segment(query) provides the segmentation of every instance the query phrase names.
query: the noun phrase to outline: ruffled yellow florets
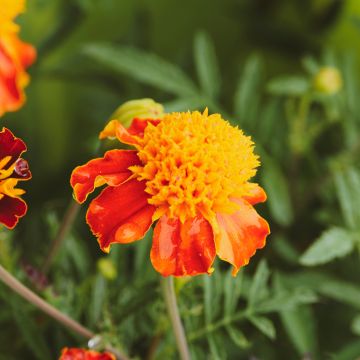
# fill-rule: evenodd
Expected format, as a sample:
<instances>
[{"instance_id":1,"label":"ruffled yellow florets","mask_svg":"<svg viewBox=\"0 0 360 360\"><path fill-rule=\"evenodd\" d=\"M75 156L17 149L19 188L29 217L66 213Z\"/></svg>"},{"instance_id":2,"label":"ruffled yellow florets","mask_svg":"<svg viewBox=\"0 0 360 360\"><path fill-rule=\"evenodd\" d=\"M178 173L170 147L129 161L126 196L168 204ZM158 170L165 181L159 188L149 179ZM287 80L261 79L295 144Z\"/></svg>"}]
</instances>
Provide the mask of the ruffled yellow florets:
<instances>
[{"instance_id":1,"label":"ruffled yellow florets","mask_svg":"<svg viewBox=\"0 0 360 360\"><path fill-rule=\"evenodd\" d=\"M218 114L208 115L207 110L203 113L196 112L176 113L166 114L160 123L156 127L150 124L146 127L143 139L139 139L139 144L135 145L138 150L138 156L144 165L130 167L137 179L146 181L146 192L151 195L148 202L156 206L157 210L154 216L154 220L166 213L170 218L179 217L182 222L197 215L201 214L210 221L214 218L216 212L227 213L232 213L237 210L237 205L232 201L233 197L246 196L249 189L248 180L255 175L256 169L259 165L258 157L253 153L253 143L250 137L245 136L240 129L233 127Z\"/></svg>"},{"instance_id":2,"label":"ruffled yellow florets","mask_svg":"<svg viewBox=\"0 0 360 360\"><path fill-rule=\"evenodd\" d=\"M25 10L25 0L0 0L0 32L16 31L18 30L18 26L12 22L15 18L15 17L21 13Z\"/></svg>"}]
</instances>

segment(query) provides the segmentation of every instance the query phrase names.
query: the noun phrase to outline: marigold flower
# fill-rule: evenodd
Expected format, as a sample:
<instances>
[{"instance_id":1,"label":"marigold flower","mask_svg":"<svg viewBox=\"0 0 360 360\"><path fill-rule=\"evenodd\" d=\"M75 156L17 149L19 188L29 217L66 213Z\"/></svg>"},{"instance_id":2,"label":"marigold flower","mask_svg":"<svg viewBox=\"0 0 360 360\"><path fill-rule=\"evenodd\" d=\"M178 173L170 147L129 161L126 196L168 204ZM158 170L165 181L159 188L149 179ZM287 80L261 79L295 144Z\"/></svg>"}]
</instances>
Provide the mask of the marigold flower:
<instances>
[{"instance_id":1,"label":"marigold flower","mask_svg":"<svg viewBox=\"0 0 360 360\"><path fill-rule=\"evenodd\" d=\"M23 152L26 151L26 144L20 139L15 137L8 128L4 128L0 133L0 222L8 228L11 229L15 227L19 219L25 215L27 210L27 204L19 197L26 191L16 188L18 181L30 180L31 176L27 161L20 157Z\"/></svg>"},{"instance_id":2,"label":"marigold flower","mask_svg":"<svg viewBox=\"0 0 360 360\"><path fill-rule=\"evenodd\" d=\"M33 63L36 57L36 50L30 45L21 41L18 36L19 27L12 21L19 13L24 11L25 5L25 0L0 0L0 117L6 112L18 110L25 101L24 89L29 81L29 77L25 70L29 66Z\"/></svg>"},{"instance_id":3,"label":"marigold flower","mask_svg":"<svg viewBox=\"0 0 360 360\"><path fill-rule=\"evenodd\" d=\"M264 246L269 227L266 221L258 215L252 205L266 200L266 194L260 186L249 181L255 174L260 161L253 151L253 142L240 129L233 127L218 114L209 115L206 109L204 113L192 112L165 114L162 119L134 120L128 130L117 120L111 121L100 134L100 138L117 137L119 141L133 146L136 150L110 150L101 158L95 159L74 169L71 179L75 199L81 204L96 187L107 184L106 188L90 203L86 219L102 250L107 253L113 243L128 243L141 239L157 219L150 256L154 268L164 276L172 275L176 276L193 275L213 272L212 265L216 255L233 265L234 276L242 265L246 265L256 250Z\"/></svg>"},{"instance_id":4,"label":"marigold flower","mask_svg":"<svg viewBox=\"0 0 360 360\"><path fill-rule=\"evenodd\" d=\"M116 360L115 356L108 352L101 353L91 350L82 349L76 348L64 348L60 357L59 360Z\"/></svg>"}]
</instances>

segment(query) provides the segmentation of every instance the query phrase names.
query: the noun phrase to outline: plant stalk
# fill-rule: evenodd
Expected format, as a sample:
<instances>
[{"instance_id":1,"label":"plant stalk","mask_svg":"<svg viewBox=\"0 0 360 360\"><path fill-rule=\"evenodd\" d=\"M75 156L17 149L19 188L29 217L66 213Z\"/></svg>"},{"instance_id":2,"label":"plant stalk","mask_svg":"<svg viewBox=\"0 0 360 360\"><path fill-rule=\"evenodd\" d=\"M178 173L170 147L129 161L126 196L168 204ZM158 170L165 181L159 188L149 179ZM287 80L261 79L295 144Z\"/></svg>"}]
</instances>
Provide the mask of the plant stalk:
<instances>
[{"instance_id":1,"label":"plant stalk","mask_svg":"<svg viewBox=\"0 0 360 360\"><path fill-rule=\"evenodd\" d=\"M45 259L42 269L42 271L45 275L49 271L50 267L58 252L66 236L70 230L73 223L79 211L80 205L73 200L72 200L68 207L55 237L51 244L49 252Z\"/></svg>"},{"instance_id":2,"label":"plant stalk","mask_svg":"<svg viewBox=\"0 0 360 360\"><path fill-rule=\"evenodd\" d=\"M176 342L179 352L181 360L190 360L190 355L188 346L183 326L180 317L176 297L174 286L174 281L173 277L169 276L170 277L163 277L161 280L161 285L164 298L169 317L171 322Z\"/></svg>"},{"instance_id":3,"label":"plant stalk","mask_svg":"<svg viewBox=\"0 0 360 360\"><path fill-rule=\"evenodd\" d=\"M74 332L85 338L90 339L94 337L95 333L83 326L79 323L57 309L48 303L28 288L25 286L12 275L2 266L0 264L0 280L5 284L12 290L45 313L56 320L60 323ZM118 350L113 348L110 346L105 346L106 350L111 351L120 360L128 360L129 358Z\"/></svg>"}]
</instances>

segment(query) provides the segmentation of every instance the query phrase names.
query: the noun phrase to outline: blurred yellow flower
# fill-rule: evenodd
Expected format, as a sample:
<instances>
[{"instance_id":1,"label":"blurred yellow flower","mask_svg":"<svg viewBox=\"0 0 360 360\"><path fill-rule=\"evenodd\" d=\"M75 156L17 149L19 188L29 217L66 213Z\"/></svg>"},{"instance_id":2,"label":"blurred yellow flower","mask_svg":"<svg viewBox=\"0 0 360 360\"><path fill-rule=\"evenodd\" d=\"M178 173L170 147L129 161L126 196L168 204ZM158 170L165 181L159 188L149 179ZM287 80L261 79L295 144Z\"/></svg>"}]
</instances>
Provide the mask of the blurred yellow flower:
<instances>
[{"instance_id":1,"label":"blurred yellow flower","mask_svg":"<svg viewBox=\"0 0 360 360\"><path fill-rule=\"evenodd\" d=\"M337 68L333 67L322 67L316 75L314 79L314 88L318 91L325 94L331 95L336 93L340 91L343 85L342 77L340 72Z\"/></svg>"}]
</instances>

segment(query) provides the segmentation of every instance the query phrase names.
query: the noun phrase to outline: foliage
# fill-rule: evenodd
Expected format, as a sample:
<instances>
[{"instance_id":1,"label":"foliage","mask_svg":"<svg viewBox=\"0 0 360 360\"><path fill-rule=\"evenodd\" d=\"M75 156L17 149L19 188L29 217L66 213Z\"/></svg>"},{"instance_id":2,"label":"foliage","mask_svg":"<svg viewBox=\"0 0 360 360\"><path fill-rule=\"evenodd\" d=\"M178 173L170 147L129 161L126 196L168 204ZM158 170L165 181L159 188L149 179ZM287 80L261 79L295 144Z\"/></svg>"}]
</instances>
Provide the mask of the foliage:
<instances>
[{"instance_id":1,"label":"foliage","mask_svg":"<svg viewBox=\"0 0 360 360\"><path fill-rule=\"evenodd\" d=\"M151 233L135 245L114 246L107 258L118 276L110 277L97 262L105 257L98 249L96 241L86 228L83 208L74 227L63 243L46 277L40 272L62 218L62 212L71 198L68 181L71 168L102 151L96 136L110 115L123 101L135 98L150 97L165 104L166 111L209 108L209 112L218 112L253 137L262 163L257 179L266 189L269 201L257 208L270 223L272 233L265 248L234 279L226 265L219 262L213 275L176 280L177 293L193 359L297 359L309 356L313 359L352 359L359 357L360 311L359 260L360 224L360 111L359 58L352 52L358 46L360 9L356 1L264 1L184 2L177 4L168 2L97 0L47 1L37 0L29 1L28 12L21 17L24 39L37 44L40 60L33 69L26 107L18 113L6 116L3 121L28 143L30 162L34 178L27 188L30 211L14 232L2 231L0 235L0 263L56 307L81 322L136 358L177 359L176 348L160 293L159 280L149 261ZM85 346L84 340L69 332L0 285L0 359L55 359L63 346ZM326 94L315 87L314 79L320 69L328 66L339 69L344 85L334 94Z\"/></svg>"}]
</instances>

